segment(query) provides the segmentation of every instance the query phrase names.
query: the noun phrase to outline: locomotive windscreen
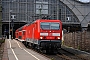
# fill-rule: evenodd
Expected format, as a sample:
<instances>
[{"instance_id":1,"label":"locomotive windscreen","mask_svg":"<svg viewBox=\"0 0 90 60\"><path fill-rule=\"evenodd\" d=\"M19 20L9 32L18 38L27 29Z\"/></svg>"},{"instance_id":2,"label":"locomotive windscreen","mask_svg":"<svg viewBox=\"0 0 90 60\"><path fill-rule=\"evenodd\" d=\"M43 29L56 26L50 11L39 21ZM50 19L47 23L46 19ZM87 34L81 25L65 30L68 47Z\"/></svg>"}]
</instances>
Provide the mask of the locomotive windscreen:
<instances>
[{"instance_id":1,"label":"locomotive windscreen","mask_svg":"<svg viewBox=\"0 0 90 60\"><path fill-rule=\"evenodd\" d=\"M60 24L55 22L41 22L40 25L41 29L45 29L52 30L59 30L60 28Z\"/></svg>"}]
</instances>

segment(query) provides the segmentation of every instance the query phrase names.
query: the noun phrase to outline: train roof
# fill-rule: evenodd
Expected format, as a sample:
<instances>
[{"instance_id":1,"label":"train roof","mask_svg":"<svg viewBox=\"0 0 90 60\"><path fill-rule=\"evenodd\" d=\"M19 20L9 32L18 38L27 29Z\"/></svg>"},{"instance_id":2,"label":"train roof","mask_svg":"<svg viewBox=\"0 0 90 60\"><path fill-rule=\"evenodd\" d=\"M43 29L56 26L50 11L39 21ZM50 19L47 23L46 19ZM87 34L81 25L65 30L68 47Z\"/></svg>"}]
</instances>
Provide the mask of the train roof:
<instances>
[{"instance_id":1,"label":"train roof","mask_svg":"<svg viewBox=\"0 0 90 60\"><path fill-rule=\"evenodd\" d=\"M34 21L34 22L26 24L23 26L17 29L17 30L21 31L19 30L23 30L21 29L33 23L38 22L61 22L61 20L57 20L47 19L38 19Z\"/></svg>"},{"instance_id":2,"label":"train roof","mask_svg":"<svg viewBox=\"0 0 90 60\"><path fill-rule=\"evenodd\" d=\"M39 19L33 22L62 22L60 20L56 20L44 19Z\"/></svg>"}]
</instances>

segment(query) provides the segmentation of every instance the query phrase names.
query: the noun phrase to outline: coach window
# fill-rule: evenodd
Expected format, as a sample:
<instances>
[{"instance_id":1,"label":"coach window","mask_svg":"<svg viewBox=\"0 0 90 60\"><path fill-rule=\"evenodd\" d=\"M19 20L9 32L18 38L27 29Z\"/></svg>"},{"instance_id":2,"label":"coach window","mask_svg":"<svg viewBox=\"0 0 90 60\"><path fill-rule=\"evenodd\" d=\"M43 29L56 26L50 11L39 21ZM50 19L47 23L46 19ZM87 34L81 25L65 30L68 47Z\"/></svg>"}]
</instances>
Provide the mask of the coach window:
<instances>
[{"instance_id":1,"label":"coach window","mask_svg":"<svg viewBox=\"0 0 90 60\"><path fill-rule=\"evenodd\" d=\"M15 34L18 36L18 33Z\"/></svg>"},{"instance_id":2,"label":"coach window","mask_svg":"<svg viewBox=\"0 0 90 60\"><path fill-rule=\"evenodd\" d=\"M25 31L24 30L22 34L25 35Z\"/></svg>"}]
</instances>

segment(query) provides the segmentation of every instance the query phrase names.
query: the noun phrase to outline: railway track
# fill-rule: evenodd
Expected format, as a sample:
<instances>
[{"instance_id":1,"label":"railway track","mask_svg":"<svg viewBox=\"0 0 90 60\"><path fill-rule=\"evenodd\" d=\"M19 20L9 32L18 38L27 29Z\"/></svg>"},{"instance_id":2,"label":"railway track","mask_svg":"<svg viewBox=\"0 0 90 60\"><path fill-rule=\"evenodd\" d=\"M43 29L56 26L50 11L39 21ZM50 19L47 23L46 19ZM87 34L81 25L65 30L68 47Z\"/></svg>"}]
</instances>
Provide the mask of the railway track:
<instances>
[{"instance_id":1,"label":"railway track","mask_svg":"<svg viewBox=\"0 0 90 60\"><path fill-rule=\"evenodd\" d=\"M69 53L69 52L62 49L61 49L58 54L53 55L49 54L51 55L47 55L49 59L50 58L52 60L85 60L78 57L71 53Z\"/></svg>"},{"instance_id":2,"label":"railway track","mask_svg":"<svg viewBox=\"0 0 90 60\"><path fill-rule=\"evenodd\" d=\"M36 50L29 47L27 47L27 48L32 50L46 57L51 59L52 60L87 60L82 58L84 57L80 57L74 54L67 51L63 49L62 49L56 54L51 54L53 53L49 54L44 54L41 52Z\"/></svg>"},{"instance_id":3,"label":"railway track","mask_svg":"<svg viewBox=\"0 0 90 60\"><path fill-rule=\"evenodd\" d=\"M34 50L34 51L39 53L46 57L50 58L52 60L86 60L84 59L83 59L67 51L66 51L63 49L60 50L59 53L55 54L49 53L51 54L44 54L41 52L34 49L27 47L30 49Z\"/></svg>"}]
</instances>

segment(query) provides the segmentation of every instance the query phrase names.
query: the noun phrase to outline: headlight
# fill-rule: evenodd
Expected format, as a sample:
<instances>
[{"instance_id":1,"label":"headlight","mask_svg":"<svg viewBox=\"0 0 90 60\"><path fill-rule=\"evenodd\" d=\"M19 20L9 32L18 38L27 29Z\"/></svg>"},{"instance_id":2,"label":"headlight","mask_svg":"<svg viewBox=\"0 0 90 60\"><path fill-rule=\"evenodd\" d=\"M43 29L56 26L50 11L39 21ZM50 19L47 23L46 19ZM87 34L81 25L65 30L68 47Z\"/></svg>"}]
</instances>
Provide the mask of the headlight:
<instances>
[{"instance_id":1,"label":"headlight","mask_svg":"<svg viewBox=\"0 0 90 60\"><path fill-rule=\"evenodd\" d=\"M60 37L57 38L60 39Z\"/></svg>"},{"instance_id":2,"label":"headlight","mask_svg":"<svg viewBox=\"0 0 90 60\"><path fill-rule=\"evenodd\" d=\"M43 37L40 37L40 39L43 39Z\"/></svg>"}]
</instances>

